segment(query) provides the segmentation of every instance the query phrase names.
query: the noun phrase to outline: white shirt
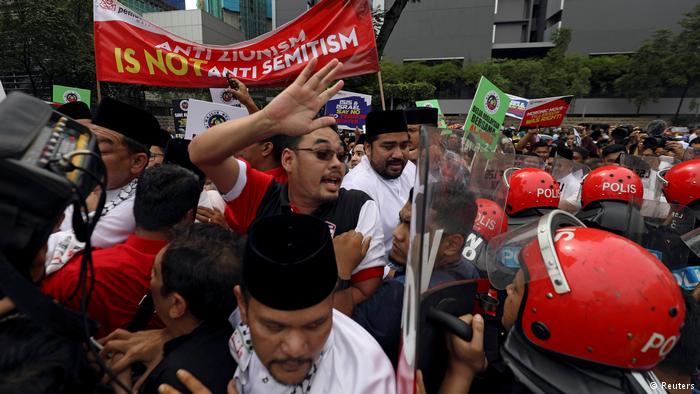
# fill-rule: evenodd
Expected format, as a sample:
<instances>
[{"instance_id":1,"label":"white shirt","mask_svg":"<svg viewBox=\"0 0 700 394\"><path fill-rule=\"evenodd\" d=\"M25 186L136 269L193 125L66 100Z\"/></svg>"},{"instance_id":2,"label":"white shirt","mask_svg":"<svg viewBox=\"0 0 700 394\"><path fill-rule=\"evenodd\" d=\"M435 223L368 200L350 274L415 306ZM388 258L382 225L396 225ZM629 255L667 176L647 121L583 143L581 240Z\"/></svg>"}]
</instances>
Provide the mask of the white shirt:
<instances>
[{"instance_id":1,"label":"white shirt","mask_svg":"<svg viewBox=\"0 0 700 394\"><path fill-rule=\"evenodd\" d=\"M225 205L226 203L221 195L218 191L214 190L203 190L201 194L198 202L198 206L206 207L207 208L217 210L223 214L225 209ZM199 223L200 221L196 219L195 222Z\"/></svg>"},{"instance_id":2,"label":"white shirt","mask_svg":"<svg viewBox=\"0 0 700 394\"><path fill-rule=\"evenodd\" d=\"M342 183L342 188L349 190L354 189L364 191L376 202L380 213L386 256L390 253L392 245L392 233L399 223L399 212L407 201L410 189L414 186L416 169L413 163L408 161L401 175L395 179L386 179L382 177L372 168L368 158L364 155L358 165L345 176Z\"/></svg>"},{"instance_id":3,"label":"white shirt","mask_svg":"<svg viewBox=\"0 0 700 394\"><path fill-rule=\"evenodd\" d=\"M310 382L310 394L342 393L347 394L389 394L396 393L394 369L384 352L372 336L350 318L333 309L333 327L323 349L321 358L317 362L317 370ZM230 344L232 356L239 364L234 376L239 394L290 394L292 387L277 382L262 363L253 350L249 350L241 341L234 340L235 332ZM234 328L238 326L235 313L231 318Z\"/></svg>"},{"instance_id":4,"label":"white shirt","mask_svg":"<svg viewBox=\"0 0 700 394\"><path fill-rule=\"evenodd\" d=\"M92 248L107 248L123 242L135 231L135 220L133 212L135 193L131 194L99 219L91 237ZM65 211L65 217L58 232L52 234L49 238L46 259L46 273L50 274L58 270L76 254L84 248L84 243L77 241L73 232L72 223L73 207L69 206ZM106 205L113 201L119 201L122 188L106 191Z\"/></svg>"}]
</instances>

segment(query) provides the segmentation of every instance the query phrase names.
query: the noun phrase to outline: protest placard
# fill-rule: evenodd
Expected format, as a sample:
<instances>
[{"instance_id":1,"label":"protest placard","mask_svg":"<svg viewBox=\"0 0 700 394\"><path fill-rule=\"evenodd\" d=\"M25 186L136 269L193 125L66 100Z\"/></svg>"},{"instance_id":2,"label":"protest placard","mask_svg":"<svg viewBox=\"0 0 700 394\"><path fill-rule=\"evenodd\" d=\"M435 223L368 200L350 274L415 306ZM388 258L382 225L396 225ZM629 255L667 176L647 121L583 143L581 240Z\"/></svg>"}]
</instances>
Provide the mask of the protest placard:
<instances>
[{"instance_id":1,"label":"protest placard","mask_svg":"<svg viewBox=\"0 0 700 394\"><path fill-rule=\"evenodd\" d=\"M530 100L526 111L522 119L521 126L526 128L549 127L556 127L561 125L566 115L573 96L560 96L556 97L533 99Z\"/></svg>"},{"instance_id":2,"label":"protest placard","mask_svg":"<svg viewBox=\"0 0 700 394\"><path fill-rule=\"evenodd\" d=\"M186 139L194 139L197 135L218 124L231 120L243 117L248 115L247 110L223 104L215 103L193 99L188 99L187 122L185 136Z\"/></svg>"},{"instance_id":3,"label":"protest placard","mask_svg":"<svg viewBox=\"0 0 700 394\"><path fill-rule=\"evenodd\" d=\"M364 130L366 116L370 112L372 96L364 94L340 90L325 106L325 115L336 117L336 123L339 128L343 128L353 130L357 128Z\"/></svg>"},{"instance_id":4,"label":"protest placard","mask_svg":"<svg viewBox=\"0 0 700 394\"><path fill-rule=\"evenodd\" d=\"M506 115L507 116L521 120L522 120L528 106L529 100L515 95L507 94L510 99L510 103Z\"/></svg>"},{"instance_id":5,"label":"protest placard","mask_svg":"<svg viewBox=\"0 0 700 394\"><path fill-rule=\"evenodd\" d=\"M217 103L234 106L234 107L243 108L243 106L227 89L223 88L210 88L210 93L212 98L212 102Z\"/></svg>"},{"instance_id":6,"label":"protest placard","mask_svg":"<svg viewBox=\"0 0 700 394\"><path fill-rule=\"evenodd\" d=\"M53 102L59 103L63 104L71 102L80 101L85 102L89 107L90 105L91 91L87 89L82 89L78 88L59 85L53 85L52 98Z\"/></svg>"},{"instance_id":7,"label":"protest placard","mask_svg":"<svg viewBox=\"0 0 700 394\"><path fill-rule=\"evenodd\" d=\"M172 110L174 121L175 132L176 136L183 138L186 132L187 120L189 101L188 99L173 99L172 102Z\"/></svg>"},{"instance_id":8,"label":"protest placard","mask_svg":"<svg viewBox=\"0 0 700 394\"><path fill-rule=\"evenodd\" d=\"M476 148L481 151L492 154L496 151L498 145L500 134L500 129L504 121L510 102L508 95L503 92L486 78L482 76L481 78L464 126L465 132L462 143L464 147L470 141L476 144Z\"/></svg>"}]
</instances>

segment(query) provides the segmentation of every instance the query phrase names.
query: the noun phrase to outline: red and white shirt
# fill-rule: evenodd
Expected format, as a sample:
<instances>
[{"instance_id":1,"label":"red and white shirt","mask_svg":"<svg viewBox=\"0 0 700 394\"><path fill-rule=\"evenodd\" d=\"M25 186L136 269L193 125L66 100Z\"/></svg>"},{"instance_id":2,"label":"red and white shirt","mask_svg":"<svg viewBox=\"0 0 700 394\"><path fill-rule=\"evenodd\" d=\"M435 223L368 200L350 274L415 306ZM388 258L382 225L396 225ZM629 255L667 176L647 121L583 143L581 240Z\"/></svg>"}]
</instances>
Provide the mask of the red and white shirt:
<instances>
[{"instance_id":1,"label":"red and white shirt","mask_svg":"<svg viewBox=\"0 0 700 394\"><path fill-rule=\"evenodd\" d=\"M373 278L381 277L386 263L383 236L377 204L363 191L340 189L338 199L323 204L311 215L327 221L332 237L351 230L359 232L366 236L372 236L369 249L365 257L353 272L352 282L356 283ZM229 224L233 224L232 229L240 234L245 234L256 218L294 212L294 204L288 200L288 185L280 186L270 175L252 168L243 161L238 160L240 172L237 182L229 192L223 195L229 209L225 213ZM231 214L235 219L231 220Z\"/></svg>"}]
</instances>

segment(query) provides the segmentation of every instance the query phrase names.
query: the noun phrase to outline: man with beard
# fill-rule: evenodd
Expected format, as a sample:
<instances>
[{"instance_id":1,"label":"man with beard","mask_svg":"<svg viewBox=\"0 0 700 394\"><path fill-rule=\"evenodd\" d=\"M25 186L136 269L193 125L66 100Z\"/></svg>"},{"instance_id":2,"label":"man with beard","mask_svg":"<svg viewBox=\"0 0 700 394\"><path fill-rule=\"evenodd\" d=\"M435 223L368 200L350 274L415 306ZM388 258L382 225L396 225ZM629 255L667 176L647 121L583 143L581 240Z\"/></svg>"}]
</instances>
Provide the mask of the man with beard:
<instances>
[{"instance_id":1,"label":"man with beard","mask_svg":"<svg viewBox=\"0 0 700 394\"><path fill-rule=\"evenodd\" d=\"M229 319L235 330L229 342L230 352L238 366L226 392L246 394L330 393L365 394L392 394L396 392L394 370L375 340L356 323L333 308L339 272L336 268L334 247L325 222L311 216L288 214L262 218L251 226L243 259L241 285L233 287L239 308ZM211 392L186 371L178 371L178 377L193 393ZM315 286L298 286L311 277L316 278ZM161 393L179 392L167 385L158 388Z\"/></svg>"},{"instance_id":2,"label":"man with beard","mask_svg":"<svg viewBox=\"0 0 700 394\"><path fill-rule=\"evenodd\" d=\"M89 126L97 138L102 159L107 170L106 201L101 217L92 234L91 241L93 248L107 248L125 241L135 229L135 220L133 214L134 201L138 176L144 171L149 161L149 148L160 133L159 123L153 115L146 111L107 97L100 102L94 118ZM52 234L48 242L47 265L47 274L55 272L84 247L83 243L78 241L73 232L72 223L73 207L66 210L64 219L59 232ZM97 189L86 199L90 212L95 211L101 190Z\"/></svg>"},{"instance_id":3,"label":"man with beard","mask_svg":"<svg viewBox=\"0 0 700 394\"><path fill-rule=\"evenodd\" d=\"M330 88L324 89L343 65L334 60L312 76L312 71L316 64L314 59L294 82L263 109L249 116L224 123L213 127L193 140L189 148L191 161L206 173L221 192L236 220L232 230L244 235L252 223L260 218L290 212L315 216L325 221L333 237L352 230L372 238L367 254L349 277L342 278L343 297L351 295L353 304L361 302L372 294L380 284L385 264L381 227L377 205L365 192L340 189L344 168L340 137L332 128L334 119L330 117L314 118L320 107L342 87L342 81ZM253 143L274 134L284 134L289 137L282 155L282 164L288 176L288 183L283 186L274 181L272 176L253 169L233 156Z\"/></svg>"},{"instance_id":4,"label":"man with beard","mask_svg":"<svg viewBox=\"0 0 700 394\"><path fill-rule=\"evenodd\" d=\"M343 180L342 188L349 190L360 190L366 193L377 203L381 219L384 240L385 252L389 254L392 244L390 235L399 222L398 213L407 201L409 192L414 183L416 168L414 164L408 161L411 142L404 111L400 110L370 112L366 119L367 135L365 145L366 156L362 158L360 162Z\"/></svg>"},{"instance_id":5,"label":"man with beard","mask_svg":"<svg viewBox=\"0 0 700 394\"><path fill-rule=\"evenodd\" d=\"M240 320L234 315L231 320L236 329L230 342L232 354L239 364L234 378L240 393L390 393L394 392L394 374L390 363L377 344L362 328L350 319L332 308L338 273L334 259L333 243L325 228L326 223L312 217L299 215L282 215L263 219L257 222L250 231L243 262L242 284L234 289L240 312ZM307 277L316 277L316 286L299 286Z\"/></svg>"}]
</instances>

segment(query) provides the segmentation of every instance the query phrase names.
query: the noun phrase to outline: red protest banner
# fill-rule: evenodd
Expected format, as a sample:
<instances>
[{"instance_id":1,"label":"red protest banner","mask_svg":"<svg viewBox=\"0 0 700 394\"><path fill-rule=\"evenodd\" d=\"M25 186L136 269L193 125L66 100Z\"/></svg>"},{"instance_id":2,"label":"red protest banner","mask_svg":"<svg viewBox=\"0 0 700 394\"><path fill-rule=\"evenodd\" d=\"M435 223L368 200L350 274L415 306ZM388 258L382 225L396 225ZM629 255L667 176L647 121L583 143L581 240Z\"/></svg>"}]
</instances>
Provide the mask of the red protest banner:
<instances>
[{"instance_id":1,"label":"red protest banner","mask_svg":"<svg viewBox=\"0 0 700 394\"><path fill-rule=\"evenodd\" d=\"M296 19L271 32L248 41L228 46L209 46L196 43L175 35L147 21L115 0L94 0L94 32L97 80L160 86L189 87L223 87L225 75L230 75L252 86L288 85L303 69L309 60L317 57L319 69L335 57L344 63L340 78L376 72L379 68L370 7L368 0L324 0Z\"/></svg>"},{"instance_id":2,"label":"red protest banner","mask_svg":"<svg viewBox=\"0 0 700 394\"><path fill-rule=\"evenodd\" d=\"M563 122L573 96L562 96L558 97L554 97L535 99L530 100L526 111L521 122L521 127L531 128L536 127L557 127Z\"/></svg>"}]
</instances>

